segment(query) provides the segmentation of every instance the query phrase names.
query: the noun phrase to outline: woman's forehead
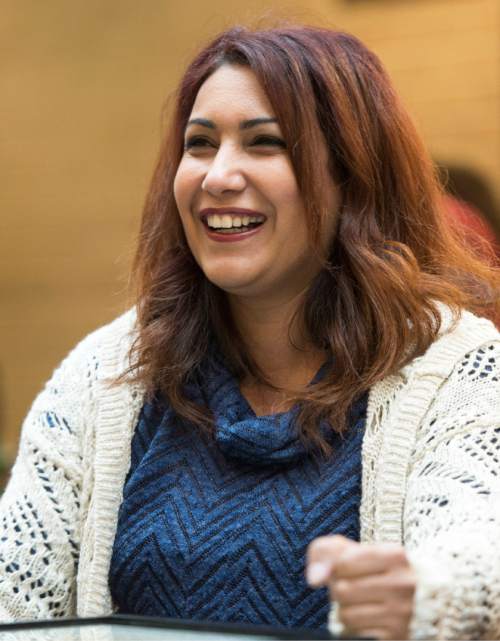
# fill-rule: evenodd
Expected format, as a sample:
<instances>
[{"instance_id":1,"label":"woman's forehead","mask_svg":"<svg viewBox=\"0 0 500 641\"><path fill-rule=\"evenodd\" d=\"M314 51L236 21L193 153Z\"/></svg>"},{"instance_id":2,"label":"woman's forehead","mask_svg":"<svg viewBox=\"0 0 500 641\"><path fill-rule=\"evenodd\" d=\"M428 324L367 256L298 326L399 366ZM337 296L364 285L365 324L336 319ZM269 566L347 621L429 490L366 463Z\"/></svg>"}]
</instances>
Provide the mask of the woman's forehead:
<instances>
[{"instance_id":1,"label":"woman's forehead","mask_svg":"<svg viewBox=\"0 0 500 641\"><path fill-rule=\"evenodd\" d=\"M219 117L230 116L243 120L253 118L275 118L275 114L267 96L253 71L248 66L224 64L211 75L207 79L200 88L197 95L189 119L204 118L210 119L210 115Z\"/></svg>"}]
</instances>

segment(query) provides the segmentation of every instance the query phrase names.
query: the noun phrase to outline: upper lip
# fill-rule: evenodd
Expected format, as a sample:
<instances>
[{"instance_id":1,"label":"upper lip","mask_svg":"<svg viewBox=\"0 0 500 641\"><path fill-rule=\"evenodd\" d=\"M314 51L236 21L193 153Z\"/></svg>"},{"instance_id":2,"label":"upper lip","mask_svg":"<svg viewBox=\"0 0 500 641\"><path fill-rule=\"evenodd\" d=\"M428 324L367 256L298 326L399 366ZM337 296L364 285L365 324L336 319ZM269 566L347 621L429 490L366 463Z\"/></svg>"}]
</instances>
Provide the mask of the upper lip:
<instances>
[{"instance_id":1,"label":"upper lip","mask_svg":"<svg viewBox=\"0 0 500 641\"><path fill-rule=\"evenodd\" d=\"M219 207L215 208L206 208L202 209L199 213L200 218L204 219L211 215L222 215L229 214L244 216L261 216L267 218L264 214L258 211L253 210L239 207Z\"/></svg>"}]
</instances>

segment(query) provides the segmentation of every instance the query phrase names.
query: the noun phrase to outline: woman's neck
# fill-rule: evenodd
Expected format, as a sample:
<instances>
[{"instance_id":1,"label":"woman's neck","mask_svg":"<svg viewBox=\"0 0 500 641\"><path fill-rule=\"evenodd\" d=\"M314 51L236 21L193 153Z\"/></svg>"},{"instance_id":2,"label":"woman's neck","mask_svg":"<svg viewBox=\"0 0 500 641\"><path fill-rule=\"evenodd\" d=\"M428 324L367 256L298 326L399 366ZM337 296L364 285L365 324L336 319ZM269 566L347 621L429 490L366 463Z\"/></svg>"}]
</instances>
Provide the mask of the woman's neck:
<instances>
[{"instance_id":1,"label":"woman's neck","mask_svg":"<svg viewBox=\"0 0 500 641\"><path fill-rule=\"evenodd\" d=\"M308 384L326 358L326 354L311 345L305 336L297 310L302 300L302 296L285 301L256 301L255 299L231 298L230 303L234 321L254 361L269 382L275 386L290 391L299 390Z\"/></svg>"}]
</instances>

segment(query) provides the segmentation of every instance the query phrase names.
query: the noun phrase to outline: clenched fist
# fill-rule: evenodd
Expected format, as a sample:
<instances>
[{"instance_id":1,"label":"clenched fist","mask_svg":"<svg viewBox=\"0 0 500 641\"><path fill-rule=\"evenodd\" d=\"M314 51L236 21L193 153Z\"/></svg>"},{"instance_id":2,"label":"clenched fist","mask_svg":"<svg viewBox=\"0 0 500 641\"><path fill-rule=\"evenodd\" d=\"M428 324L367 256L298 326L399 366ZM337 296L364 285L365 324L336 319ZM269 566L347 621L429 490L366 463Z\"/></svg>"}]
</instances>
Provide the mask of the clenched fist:
<instances>
[{"instance_id":1,"label":"clenched fist","mask_svg":"<svg viewBox=\"0 0 500 641\"><path fill-rule=\"evenodd\" d=\"M306 579L312 587L329 587L330 599L337 602L338 614L340 620L348 632L358 635L386 639L408 639L409 625L413 611L414 598L416 587L416 577L402 546L387 543L363 544L336 535L317 538L311 543L307 552Z\"/></svg>"}]
</instances>

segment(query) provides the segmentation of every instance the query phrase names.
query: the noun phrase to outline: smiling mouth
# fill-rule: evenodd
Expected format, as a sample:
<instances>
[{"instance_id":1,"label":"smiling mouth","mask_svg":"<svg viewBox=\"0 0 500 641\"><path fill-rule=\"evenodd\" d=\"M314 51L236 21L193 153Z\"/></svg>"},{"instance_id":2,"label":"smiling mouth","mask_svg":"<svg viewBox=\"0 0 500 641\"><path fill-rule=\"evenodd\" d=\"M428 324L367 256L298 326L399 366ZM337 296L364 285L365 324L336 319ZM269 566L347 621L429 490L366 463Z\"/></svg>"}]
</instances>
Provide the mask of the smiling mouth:
<instances>
[{"instance_id":1,"label":"smiling mouth","mask_svg":"<svg viewBox=\"0 0 500 641\"><path fill-rule=\"evenodd\" d=\"M212 214L202 216L202 222L208 230L213 233L227 235L243 234L254 230L262 225L266 220L265 216L256 214L254 215L240 214L238 213Z\"/></svg>"}]
</instances>

